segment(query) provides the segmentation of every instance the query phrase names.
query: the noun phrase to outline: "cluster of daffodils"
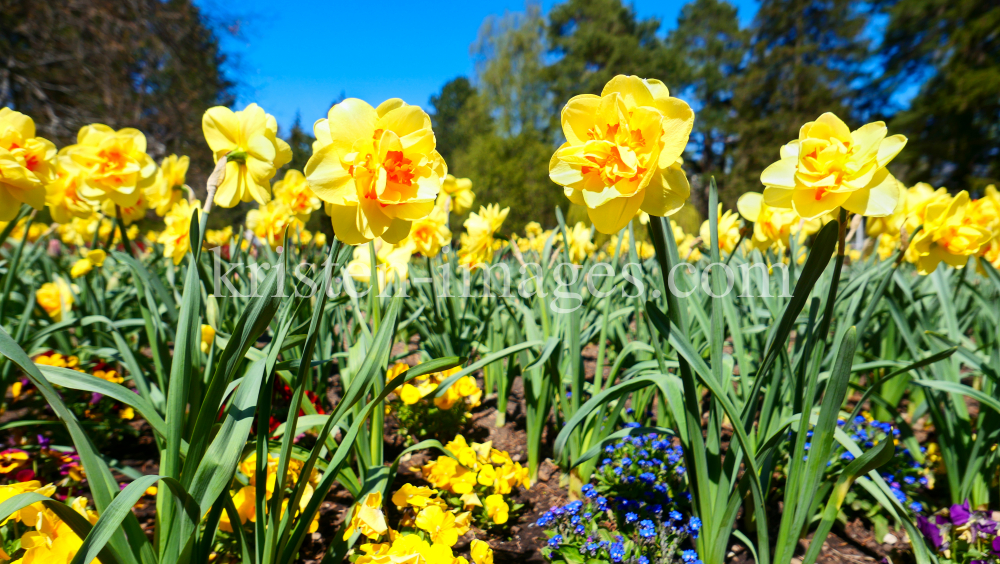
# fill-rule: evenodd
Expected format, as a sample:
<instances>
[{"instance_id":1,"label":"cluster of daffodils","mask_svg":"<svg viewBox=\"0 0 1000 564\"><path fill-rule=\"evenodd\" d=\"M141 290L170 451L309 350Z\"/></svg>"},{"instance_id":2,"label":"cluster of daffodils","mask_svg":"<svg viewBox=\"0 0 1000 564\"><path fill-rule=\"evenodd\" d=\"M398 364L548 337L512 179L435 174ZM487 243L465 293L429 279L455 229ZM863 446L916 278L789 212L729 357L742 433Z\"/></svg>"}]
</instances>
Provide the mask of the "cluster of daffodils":
<instances>
[{"instance_id":1,"label":"cluster of daffodils","mask_svg":"<svg viewBox=\"0 0 1000 564\"><path fill-rule=\"evenodd\" d=\"M469 560L462 555L455 555L453 548L459 538L470 530L470 515L468 511L456 514L450 510L434 489L406 484L393 494L391 501L404 514L396 529L388 526L383 508L382 492L369 493L355 508L344 532L344 541L356 534L366 539L355 551L360 556L351 560L357 564L376 564L398 562L418 564L469 564ZM488 543L475 538L470 545L470 555L474 564L493 564L493 553Z\"/></svg>"},{"instance_id":2,"label":"cluster of daffodils","mask_svg":"<svg viewBox=\"0 0 1000 564\"><path fill-rule=\"evenodd\" d=\"M256 508L257 488L263 487L265 491L264 496L265 501L269 501L273 496L277 487L277 474L280 458L267 454L266 471L263 477L259 471L257 453L253 452L238 465L239 473L236 477L234 491L232 496L240 521L240 525L256 522ZM305 479L307 484L296 511L296 515L307 506L320 479L319 474L314 467L309 476L301 476L305 462L294 458L288 462L286 485L296 484ZM233 524L227 511L223 511L220 517L219 529L226 532L233 532ZM309 533L317 532L319 524L319 514L317 513L309 527ZM284 496L280 511L283 515L287 509L289 496ZM265 512L269 511L270 505L266 505Z\"/></svg>"},{"instance_id":3,"label":"cluster of daffodils","mask_svg":"<svg viewBox=\"0 0 1000 564\"><path fill-rule=\"evenodd\" d=\"M968 500L961 504L954 504L938 514L927 517L922 515L917 517L917 527L937 553L945 561L960 564L995 564L1000 562L1000 525L996 518L996 513L988 511L984 508L972 509Z\"/></svg>"},{"instance_id":4,"label":"cluster of daffodils","mask_svg":"<svg viewBox=\"0 0 1000 564\"><path fill-rule=\"evenodd\" d=\"M442 438L450 436L458 428L462 427L473 409L481 404L483 392L472 375L460 378L438 395L439 385L460 371L461 366L447 370L417 377L405 384L396 391L394 398L387 407L387 412L394 413L401 433L405 433L417 438L433 437ZM398 363L388 369L386 379L390 380L409 369L408 364Z\"/></svg>"},{"instance_id":5,"label":"cluster of daffodils","mask_svg":"<svg viewBox=\"0 0 1000 564\"><path fill-rule=\"evenodd\" d=\"M685 471L680 447L654 433L643 434L637 429L634 434L605 447L605 456L595 474L595 482L586 484L582 488L583 499L560 507L552 507L536 523L550 538L542 554L550 561L576 562L593 560L639 564L682 562L689 563L700 562L696 551L685 547L687 539L697 537L701 527L701 519L686 515L690 499L684 480ZM635 429L639 424L628 424Z\"/></svg>"},{"instance_id":6,"label":"cluster of daffodils","mask_svg":"<svg viewBox=\"0 0 1000 564\"><path fill-rule=\"evenodd\" d=\"M504 525L520 507L509 499L510 494L520 487L526 490L530 488L528 470L512 459L509 453L493 448L491 442L469 444L463 436L458 435L444 447L455 457L441 456L419 468L415 468L430 485L438 490L449 506L460 507L471 513L471 519L484 528Z\"/></svg>"},{"instance_id":7,"label":"cluster of daffodils","mask_svg":"<svg viewBox=\"0 0 1000 564\"><path fill-rule=\"evenodd\" d=\"M26 507L14 513L2 525L3 537L0 541L0 560L5 562L14 559L12 564L20 564L68 562L72 561L82 546L82 539L51 509L40 502ZM0 486L0 504L17 495L25 493L35 493L52 498L57 488L51 484L44 486L38 481L25 481L18 483ZM83 497L78 497L67 503L71 508L82 516L92 525L96 524L98 516L94 511L88 508L88 500ZM17 551L11 554L5 553L3 546L12 544L14 533L19 533Z\"/></svg>"},{"instance_id":8,"label":"cluster of daffodils","mask_svg":"<svg viewBox=\"0 0 1000 564\"><path fill-rule=\"evenodd\" d=\"M492 204L488 206L482 206L478 213L471 213L463 225L465 232L461 234L460 240L461 246L458 253L461 264L473 269L492 263L495 252L502 248L506 243L495 236L505 220L509 212L509 208L500 209L499 205Z\"/></svg>"}]
</instances>

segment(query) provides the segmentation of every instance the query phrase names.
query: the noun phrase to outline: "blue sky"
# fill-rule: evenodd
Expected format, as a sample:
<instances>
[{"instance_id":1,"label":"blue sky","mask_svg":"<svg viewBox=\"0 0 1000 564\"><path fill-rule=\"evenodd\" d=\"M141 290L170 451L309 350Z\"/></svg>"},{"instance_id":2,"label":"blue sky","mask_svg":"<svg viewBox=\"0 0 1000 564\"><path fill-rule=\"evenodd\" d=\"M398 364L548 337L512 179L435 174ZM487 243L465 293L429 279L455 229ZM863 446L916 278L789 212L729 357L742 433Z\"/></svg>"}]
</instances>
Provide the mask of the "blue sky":
<instances>
[{"instance_id":1,"label":"blue sky","mask_svg":"<svg viewBox=\"0 0 1000 564\"><path fill-rule=\"evenodd\" d=\"M276 117L282 130L291 125L298 111L307 126L324 115L331 102L342 94L363 99L375 105L390 97L400 97L410 103L427 107L430 96L449 80L460 75L472 76L473 65L469 50L485 17L524 10L524 0L443 0L421 3L394 1L298 1L244 0L236 4L215 0L195 0L224 27L239 26L237 36L223 35L222 46L235 59L229 73L240 83L238 107L254 101ZM673 28L684 1L636 0L633 4L640 18L657 17L663 22L663 31ZM742 22L749 23L756 10L757 0L736 0ZM546 0L540 3L545 12L558 1Z\"/></svg>"}]
</instances>

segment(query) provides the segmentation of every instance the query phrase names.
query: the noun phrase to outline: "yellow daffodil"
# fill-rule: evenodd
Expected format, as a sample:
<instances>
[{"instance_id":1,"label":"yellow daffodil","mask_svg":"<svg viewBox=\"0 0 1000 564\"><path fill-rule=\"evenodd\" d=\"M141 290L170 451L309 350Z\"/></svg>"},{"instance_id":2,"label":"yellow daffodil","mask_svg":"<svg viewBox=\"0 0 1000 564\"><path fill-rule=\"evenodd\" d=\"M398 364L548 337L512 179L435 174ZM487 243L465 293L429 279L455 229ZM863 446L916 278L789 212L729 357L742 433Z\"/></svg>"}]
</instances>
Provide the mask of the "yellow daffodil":
<instances>
[{"instance_id":1,"label":"yellow daffodil","mask_svg":"<svg viewBox=\"0 0 1000 564\"><path fill-rule=\"evenodd\" d=\"M702 257L698 243L701 241L693 235L684 231L682 227L671 219L670 223L678 249L680 258L691 263L697 263Z\"/></svg>"},{"instance_id":2,"label":"yellow daffodil","mask_svg":"<svg viewBox=\"0 0 1000 564\"><path fill-rule=\"evenodd\" d=\"M765 203L765 199L761 194L750 192L740 197L737 203L737 207L741 216L754 223L753 237L748 239L750 246L763 252L774 245L778 245L782 248L787 248L793 227L802 220L793 210L785 208L776 208Z\"/></svg>"},{"instance_id":3,"label":"yellow daffodil","mask_svg":"<svg viewBox=\"0 0 1000 564\"><path fill-rule=\"evenodd\" d=\"M215 339L216 331L211 325L203 324L201 326L201 338L200 347L202 352L206 355L210 351Z\"/></svg>"},{"instance_id":4,"label":"yellow daffodil","mask_svg":"<svg viewBox=\"0 0 1000 564\"><path fill-rule=\"evenodd\" d=\"M185 183L190 161L188 156L178 156L173 154L164 158L157 172L153 183L147 188L145 192L149 207L155 210L156 214L162 217L166 215L174 204L184 197L188 188Z\"/></svg>"},{"instance_id":5,"label":"yellow daffodil","mask_svg":"<svg viewBox=\"0 0 1000 564\"><path fill-rule=\"evenodd\" d=\"M40 211L46 202L45 184L55 179L55 161L57 152L54 144L44 138L36 137L35 125L31 118L9 108L0 108L0 221L10 221L16 216L23 202Z\"/></svg>"},{"instance_id":6,"label":"yellow daffodil","mask_svg":"<svg viewBox=\"0 0 1000 564\"><path fill-rule=\"evenodd\" d=\"M606 84L600 96L586 94L573 97L561 111L562 130L567 140L554 154L549 165L550 179L564 187L565 193L573 203L585 206L597 230L607 234L617 233L641 210L655 216L671 215L681 208L690 194L690 187L680 164L694 121L694 113L686 103L670 96L667 87L658 80L618 75Z\"/></svg>"},{"instance_id":7,"label":"yellow daffodil","mask_svg":"<svg viewBox=\"0 0 1000 564\"><path fill-rule=\"evenodd\" d=\"M578 222L571 228L567 228L566 233L569 243L569 257L571 262L575 264L581 264L596 250L596 246L592 241L592 236L591 229L582 222Z\"/></svg>"},{"instance_id":8,"label":"yellow daffodil","mask_svg":"<svg viewBox=\"0 0 1000 564\"><path fill-rule=\"evenodd\" d=\"M273 116L264 112L257 104L252 103L242 110L235 112L227 108L219 106L208 109L203 116L202 127L205 138L213 154L216 163L223 158L227 158L224 177L215 194L214 203L222 207L230 208L241 202L257 201L261 205L271 200L271 188L270 181L278 169L290 161L292 154L288 144L277 137L277 122Z\"/></svg>"},{"instance_id":9,"label":"yellow daffodil","mask_svg":"<svg viewBox=\"0 0 1000 564\"><path fill-rule=\"evenodd\" d=\"M297 170L289 169L283 179L274 183L273 190L275 199L282 202L303 223L307 222L310 214L321 208L321 201L312 191L304 175Z\"/></svg>"},{"instance_id":10,"label":"yellow daffodil","mask_svg":"<svg viewBox=\"0 0 1000 564\"><path fill-rule=\"evenodd\" d=\"M412 253L411 246L398 246L387 243L379 239L374 242L376 250L376 268L379 291L383 290L388 282L400 283L406 280L408 275L408 266ZM371 279L371 257L367 244L355 247L353 254L353 260L347 264L347 273L355 280L360 282L369 283Z\"/></svg>"},{"instance_id":11,"label":"yellow daffodil","mask_svg":"<svg viewBox=\"0 0 1000 564\"><path fill-rule=\"evenodd\" d=\"M450 174L447 174L442 183L442 190L440 198L447 198L449 207L447 209L459 215L463 214L471 208L476 196L472 191L472 181L467 178L457 178Z\"/></svg>"},{"instance_id":12,"label":"yellow daffodil","mask_svg":"<svg viewBox=\"0 0 1000 564\"><path fill-rule=\"evenodd\" d=\"M495 524L501 525L507 522L509 515L509 507L501 495L497 494L489 495L485 500L485 505L488 516L492 519Z\"/></svg>"},{"instance_id":13,"label":"yellow daffodil","mask_svg":"<svg viewBox=\"0 0 1000 564\"><path fill-rule=\"evenodd\" d=\"M249 211L246 218L246 226L260 239L274 249L283 245L284 237L287 228L292 231L288 234L293 237L299 230L304 229L304 224L297 218L283 201L275 199L261 206L257 209Z\"/></svg>"},{"instance_id":14,"label":"yellow daffodil","mask_svg":"<svg viewBox=\"0 0 1000 564\"><path fill-rule=\"evenodd\" d=\"M233 238L233 230L231 226L228 226L220 230L214 230L210 229L206 230L205 239L203 245L204 248L211 249L228 245Z\"/></svg>"},{"instance_id":15,"label":"yellow daffodil","mask_svg":"<svg viewBox=\"0 0 1000 564\"><path fill-rule=\"evenodd\" d=\"M919 274L928 274L934 271L942 261L958 269L964 268L970 257L979 253L980 249L987 245L994 235L990 231L970 221L967 213L970 206L970 200L967 192L963 191L953 198L937 199L926 207L923 229L914 236L906 258L915 262Z\"/></svg>"},{"instance_id":16,"label":"yellow daffodil","mask_svg":"<svg viewBox=\"0 0 1000 564\"><path fill-rule=\"evenodd\" d=\"M143 190L153 183L157 168L155 162L146 153L146 138L139 130L126 128L117 131L103 124L90 124L79 129L76 144L64 149L65 153L83 169L85 181L80 188L80 195L87 200L100 203L110 199L115 206L134 207L143 194Z\"/></svg>"},{"instance_id":17,"label":"yellow daffodil","mask_svg":"<svg viewBox=\"0 0 1000 564\"><path fill-rule=\"evenodd\" d=\"M362 100L351 98L331 107L327 119L320 119L314 126L316 141L313 146L314 151L305 168L305 174L314 192L327 203L326 210L331 217L335 236L347 244L356 245L379 238L394 244L406 237L410 230L410 223L430 214L448 169L437 151L430 118L420 107L408 105L398 99L390 99L374 108Z\"/></svg>"},{"instance_id":18,"label":"yellow daffodil","mask_svg":"<svg viewBox=\"0 0 1000 564\"><path fill-rule=\"evenodd\" d=\"M901 135L887 136L887 128L883 122L870 123L852 132L845 123L832 113L824 113L816 121L807 123L801 127L798 139L783 146L780 151L781 159L765 169L761 175L761 181L765 186L763 197L768 205L778 208L791 208L804 219L812 219L831 212L842 206L850 212L872 217L891 215L896 206L899 195L898 183L885 167L905 146L907 139Z\"/></svg>"},{"instance_id":19,"label":"yellow daffodil","mask_svg":"<svg viewBox=\"0 0 1000 564\"><path fill-rule=\"evenodd\" d=\"M148 202L145 196L141 195L136 201L134 205L128 206L118 206L110 199L104 200L101 205L102 212L109 218L115 218L119 211L125 225L130 225L137 221L144 219L148 208Z\"/></svg>"},{"instance_id":20,"label":"yellow daffodil","mask_svg":"<svg viewBox=\"0 0 1000 564\"><path fill-rule=\"evenodd\" d=\"M411 247L415 251L427 257L434 257L439 253L442 247L450 243L452 234L448 226L447 215L442 207L436 206L427 216L413 221L409 235L404 241L402 245Z\"/></svg>"},{"instance_id":21,"label":"yellow daffodil","mask_svg":"<svg viewBox=\"0 0 1000 564\"><path fill-rule=\"evenodd\" d=\"M201 204L198 200L191 202L181 199L173 206L164 218L165 228L159 235L158 242L164 245L164 255L172 258L175 265L179 264L187 253L191 246L190 235L190 229L193 214L197 213L200 218Z\"/></svg>"},{"instance_id":22,"label":"yellow daffodil","mask_svg":"<svg viewBox=\"0 0 1000 564\"><path fill-rule=\"evenodd\" d=\"M95 212L95 203L84 199L81 193L81 188L84 182L84 170L64 152L58 155L56 159L56 171L54 179L46 184L46 202L53 220L58 223L64 224L75 218L87 218Z\"/></svg>"},{"instance_id":23,"label":"yellow daffodil","mask_svg":"<svg viewBox=\"0 0 1000 564\"><path fill-rule=\"evenodd\" d=\"M636 252L642 260L647 260L651 258L655 255L655 249L651 243L647 241L636 241ZM628 256L630 245L630 237L628 231L625 231L621 241L620 253L620 257ZM607 254L612 255L619 249L619 239L617 233L609 239Z\"/></svg>"},{"instance_id":24,"label":"yellow daffodil","mask_svg":"<svg viewBox=\"0 0 1000 564\"><path fill-rule=\"evenodd\" d=\"M76 278L83 276L90 272L95 267L100 267L103 263L107 253L100 249L96 249L88 252L86 257L79 260L74 263L71 269L71 277Z\"/></svg>"},{"instance_id":25,"label":"yellow daffodil","mask_svg":"<svg viewBox=\"0 0 1000 564\"><path fill-rule=\"evenodd\" d=\"M720 253L726 254L730 254L735 250L740 238L739 215L731 210L722 211L722 204L719 204L718 211L718 236ZM710 244L710 239L711 235L708 219L702 223L700 230L700 236L703 242L706 246Z\"/></svg>"},{"instance_id":26,"label":"yellow daffodil","mask_svg":"<svg viewBox=\"0 0 1000 564\"><path fill-rule=\"evenodd\" d=\"M382 501L382 496L380 492L373 492L368 494L362 502L356 505L348 526L342 538L347 541L356 530L368 538L376 539L385 534L388 530L384 515L381 509Z\"/></svg>"},{"instance_id":27,"label":"yellow daffodil","mask_svg":"<svg viewBox=\"0 0 1000 564\"><path fill-rule=\"evenodd\" d=\"M495 240L494 236L501 226L509 213L509 208L500 209L498 204L492 204L488 206L481 206L479 213L471 213L463 225L466 231L460 236L461 246L459 253L460 263L474 269L492 262L495 245Z\"/></svg>"},{"instance_id":28,"label":"yellow daffodil","mask_svg":"<svg viewBox=\"0 0 1000 564\"><path fill-rule=\"evenodd\" d=\"M475 564L493 564L493 551L487 542L477 539L473 539L471 542L471 556Z\"/></svg>"},{"instance_id":29,"label":"yellow daffodil","mask_svg":"<svg viewBox=\"0 0 1000 564\"><path fill-rule=\"evenodd\" d=\"M53 321L58 322L62 320L64 315L70 311L74 302L73 292L69 284L61 278L56 278L55 281L43 284L36 292L36 302L43 308Z\"/></svg>"}]
</instances>

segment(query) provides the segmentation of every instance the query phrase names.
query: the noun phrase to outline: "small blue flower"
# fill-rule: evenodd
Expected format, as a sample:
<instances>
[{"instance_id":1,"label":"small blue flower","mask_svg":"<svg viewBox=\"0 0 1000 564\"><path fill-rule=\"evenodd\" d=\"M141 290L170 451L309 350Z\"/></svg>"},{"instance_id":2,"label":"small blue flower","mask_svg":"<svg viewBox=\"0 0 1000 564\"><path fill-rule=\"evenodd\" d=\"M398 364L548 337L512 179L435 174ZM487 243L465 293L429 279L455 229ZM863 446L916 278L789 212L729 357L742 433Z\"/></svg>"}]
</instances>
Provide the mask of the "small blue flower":
<instances>
[{"instance_id":1,"label":"small blue flower","mask_svg":"<svg viewBox=\"0 0 1000 564\"><path fill-rule=\"evenodd\" d=\"M581 518L579 515L575 515L571 518L570 522L572 525L576 525L580 523Z\"/></svg>"},{"instance_id":2,"label":"small blue flower","mask_svg":"<svg viewBox=\"0 0 1000 564\"><path fill-rule=\"evenodd\" d=\"M604 511L608 509L608 505L606 497L598 497L595 502L597 509L601 511Z\"/></svg>"},{"instance_id":3,"label":"small blue flower","mask_svg":"<svg viewBox=\"0 0 1000 564\"><path fill-rule=\"evenodd\" d=\"M633 463L632 462L631 458L626 457L621 460L621 463L623 467L627 467L631 465Z\"/></svg>"},{"instance_id":4,"label":"small blue flower","mask_svg":"<svg viewBox=\"0 0 1000 564\"><path fill-rule=\"evenodd\" d=\"M575 534L580 535L584 534L585 530L585 526L583 524L579 524L575 527L574 532Z\"/></svg>"},{"instance_id":5,"label":"small blue flower","mask_svg":"<svg viewBox=\"0 0 1000 564\"><path fill-rule=\"evenodd\" d=\"M912 511L916 513L920 513L923 509L922 504L918 502L914 501L909 506L909 507Z\"/></svg>"},{"instance_id":6,"label":"small blue flower","mask_svg":"<svg viewBox=\"0 0 1000 564\"><path fill-rule=\"evenodd\" d=\"M565 505L565 509L568 513L573 514L577 513L583 506L583 501L577 500Z\"/></svg>"},{"instance_id":7,"label":"small blue flower","mask_svg":"<svg viewBox=\"0 0 1000 564\"><path fill-rule=\"evenodd\" d=\"M640 556L637 561L637 564L649 564L649 559L645 556Z\"/></svg>"},{"instance_id":8,"label":"small blue flower","mask_svg":"<svg viewBox=\"0 0 1000 564\"><path fill-rule=\"evenodd\" d=\"M928 485L929 481L927 477L922 477L919 479L919 483L924 486Z\"/></svg>"},{"instance_id":9,"label":"small blue flower","mask_svg":"<svg viewBox=\"0 0 1000 564\"><path fill-rule=\"evenodd\" d=\"M683 466L678 466L675 471L677 475L682 475L686 472L686 468Z\"/></svg>"},{"instance_id":10,"label":"small blue flower","mask_svg":"<svg viewBox=\"0 0 1000 564\"><path fill-rule=\"evenodd\" d=\"M610 444L606 445L604 449L605 453L609 454L613 454L615 451L615 446Z\"/></svg>"},{"instance_id":11,"label":"small blue flower","mask_svg":"<svg viewBox=\"0 0 1000 564\"><path fill-rule=\"evenodd\" d=\"M582 517L584 518L582 519L588 520L592 518L593 517L593 513L591 512L585 512Z\"/></svg>"},{"instance_id":12,"label":"small blue flower","mask_svg":"<svg viewBox=\"0 0 1000 564\"><path fill-rule=\"evenodd\" d=\"M698 555L696 551L691 549L682 551L682 560L687 563L693 563L698 559Z\"/></svg>"},{"instance_id":13,"label":"small blue flower","mask_svg":"<svg viewBox=\"0 0 1000 564\"><path fill-rule=\"evenodd\" d=\"M683 515L679 512L676 510L671 510L669 514L670 519L675 521L679 521L683 519Z\"/></svg>"},{"instance_id":14,"label":"small blue flower","mask_svg":"<svg viewBox=\"0 0 1000 564\"><path fill-rule=\"evenodd\" d=\"M848 461L854 460L854 458L855 458L853 454L849 452L845 452L841 455L841 459Z\"/></svg>"},{"instance_id":15,"label":"small blue flower","mask_svg":"<svg viewBox=\"0 0 1000 564\"><path fill-rule=\"evenodd\" d=\"M860 425L864 424L866 421L864 417L860 415L859 415L854 418L854 420L855 424Z\"/></svg>"},{"instance_id":16,"label":"small blue flower","mask_svg":"<svg viewBox=\"0 0 1000 564\"><path fill-rule=\"evenodd\" d=\"M620 475L622 474L623 470L623 468L621 467L615 467L613 471L615 475L621 476Z\"/></svg>"},{"instance_id":17,"label":"small blue flower","mask_svg":"<svg viewBox=\"0 0 1000 564\"><path fill-rule=\"evenodd\" d=\"M642 426L637 422L630 422L623 425L627 428L638 428Z\"/></svg>"},{"instance_id":18,"label":"small blue flower","mask_svg":"<svg viewBox=\"0 0 1000 564\"><path fill-rule=\"evenodd\" d=\"M613 562L621 562L625 555L625 548L623 542L615 542L610 545L609 552L611 558Z\"/></svg>"},{"instance_id":19,"label":"small blue flower","mask_svg":"<svg viewBox=\"0 0 1000 564\"><path fill-rule=\"evenodd\" d=\"M638 514L631 512L627 512L625 518L625 522L627 523L631 523L635 522L638 518Z\"/></svg>"},{"instance_id":20,"label":"small blue flower","mask_svg":"<svg viewBox=\"0 0 1000 564\"><path fill-rule=\"evenodd\" d=\"M911 485L915 483L916 482L916 478L912 476L907 476L905 477L904 478L904 482L909 485Z\"/></svg>"},{"instance_id":21,"label":"small blue flower","mask_svg":"<svg viewBox=\"0 0 1000 564\"><path fill-rule=\"evenodd\" d=\"M548 545L551 548L558 548L563 540L562 535L556 535L550 539L549 538Z\"/></svg>"},{"instance_id":22,"label":"small blue flower","mask_svg":"<svg viewBox=\"0 0 1000 564\"><path fill-rule=\"evenodd\" d=\"M655 504L651 505L649 509L652 513L657 514L661 513L663 509L661 504Z\"/></svg>"},{"instance_id":23,"label":"small blue flower","mask_svg":"<svg viewBox=\"0 0 1000 564\"><path fill-rule=\"evenodd\" d=\"M702 523L699 517L691 517L689 522L689 526L691 530L696 531L700 530Z\"/></svg>"}]
</instances>

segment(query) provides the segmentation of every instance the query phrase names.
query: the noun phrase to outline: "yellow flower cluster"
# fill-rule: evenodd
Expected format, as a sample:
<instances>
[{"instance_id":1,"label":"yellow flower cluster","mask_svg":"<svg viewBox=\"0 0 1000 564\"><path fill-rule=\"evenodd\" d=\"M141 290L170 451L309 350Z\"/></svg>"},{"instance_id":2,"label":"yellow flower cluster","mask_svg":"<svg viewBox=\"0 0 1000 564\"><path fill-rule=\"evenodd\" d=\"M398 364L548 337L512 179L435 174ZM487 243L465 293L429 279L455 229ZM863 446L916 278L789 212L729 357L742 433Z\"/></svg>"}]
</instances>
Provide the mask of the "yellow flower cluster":
<instances>
[{"instance_id":1,"label":"yellow flower cluster","mask_svg":"<svg viewBox=\"0 0 1000 564\"><path fill-rule=\"evenodd\" d=\"M507 522L511 508L503 496L509 494L517 487L530 488L528 470L512 460L509 453L492 448L492 442L468 444L463 436L459 435L444 446L456 457L441 456L419 468L423 477L434 487L458 496L465 509L484 508L487 515L494 524L501 525Z\"/></svg>"},{"instance_id":2,"label":"yellow flower cluster","mask_svg":"<svg viewBox=\"0 0 1000 564\"><path fill-rule=\"evenodd\" d=\"M440 498L437 490L406 484L392 496L392 502L403 514L400 524L402 530L397 531L388 526L382 508L382 492L371 492L356 506L345 530L344 539L349 539L356 531L370 540L359 547L362 554L355 562L363 564L386 564L403 562L417 564L468 564L466 557L454 555L452 547L458 542L458 538L468 532L471 526L471 512L465 511L457 514L449 510L445 501ZM486 542L475 539L471 543L470 551L474 564L493 564L493 551Z\"/></svg>"},{"instance_id":3,"label":"yellow flower cluster","mask_svg":"<svg viewBox=\"0 0 1000 564\"><path fill-rule=\"evenodd\" d=\"M11 564L54 563L70 562L81 548L82 540L72 528L42 503L35 503L12 514L2 525L12 521L20 523L28 530L20 536L20 547L25 553ZM55 493L56 487L52 484L43 486L37 481L26 481L0 486L0 504L17 495L25 493L35 493L49 497ZM69 505L93 525L98 521L98 515L87 507L87 498L77 497ZM0 559L5 561L11 558L0 548Z\"/></svg>"},{"instance_id":4,"label":"yellow flower cluster","mask_svg":"<svg viewBox=\"0 0 1000 564\"><path fill-rule=\"evenodd\" d=\"M253 452L239 464L239 470L247 479L248 485L241 487L233 496L233 501L239 515L241 524L256 521L256 496L257 488L263 486L265 490L265 500L270 500L275 492L279 458L271 455L267 454L266 476L261 485L257 469L257 452ZM299 509L296 514L307 506L319 481L320 476L314 467L309 477L299 504ZM304 462L294 458L289 462L288 469L287 482L291 484L299 483ZM233 532L233 527L228 514L225 510L220 517L219 527L222 531ZM310 524L309 533L315 532L318 528L318 512ZM281 512L285 512L287 508L288 498L284 497Z\"/></svg>"},{"instance_id":5,"label":"yellow flower cluster","mask_svg":"<svg viewBox=\"0 0 1000 564\"><path fill-rule=\"evenodd\" d=\"M41 211L46 199L45 184L55 177L55 162L57 153L55 145L49 141L36 135L34 121L29 117L5 107L0 109L0 221L11 221L17 214L23 202Z\"/></svg>"},{"instance_id":6,"label":"yellow flower cluster","mask_svg":"<svg viewBox=\"0 0 1000 564\"><path fill-rule=\"evenodd\" d=\"M376 273L379 291L383 290L388 282L397 283L405 281L408 276L408 266L412 253L412 248L407 245L398 246L386 242L381 239L376 239L374 243L376 254ZM347 273L355 280L365 283L371 283L371 254L368 245L359 245L354 248L352 261L347 264Z\"/></svg>"},{"instance_id":7,"label":"yellow flower cluster","mask_svg":"<svg viewBox=\"0 0 1000 564\"><path fill-rule=\"evenodd\" d=\"M651 258L655 255L655 247L648 241L636 240L636 251L641 260L647 260ZM630 236L628 231L625 231L621 239L620 257L625 257L629 251L630 245ZM607 245L606 255L613 256L619 246L619 238L617 234L612 235ZM676 234L679 227L672 223Z\"/></svg>"},{"instance_id":8,"label":"yellow flower cluster","mask_svg":"<svg viewBox=\"0 0 1000 564\"><path fill-rule=\"evenodd\" d=\"M463 400L467 411L480 405L482 393L474 377L470 375L462 378L452 384L442 396L433 398L434 405L443 410L450 410L459 400ZM436 391L441 382L460 371L462 367L455 367L449 370L416 377L411 381L417 384L406 383L399 390L397 395L402 402L407 405L413 405ZM393 378L408 369L408 365L400 363L392 366L387 374L387 380Z\"/></svg>"},{"instance_id":9,"label":"yellow flower cluster","mask_svg":"<svg viewBox=\"0 0 1000 564\"><path fill-rule=\"evenodd\" d=\"M475 195L472 191L472 181L467 178L457 178L450 174L447 174L442 183L441 195L439 196L438 205L442 208L460 215L470 210L475 199Z\"/></svg>"},{"instance_id":10,"label":"yellow flower cluster","mask_svg":"<svg viewBox=\"0 0 1000 564\"><path fill-rule=\"evenodd\" d=\"M71 269L71 278L77 278L86 275L95 267L100 268L103 264L107 256L106 251L99 249L95 249L87 252L85 257L75 262Z\"/></svg>"}]
</instances>

